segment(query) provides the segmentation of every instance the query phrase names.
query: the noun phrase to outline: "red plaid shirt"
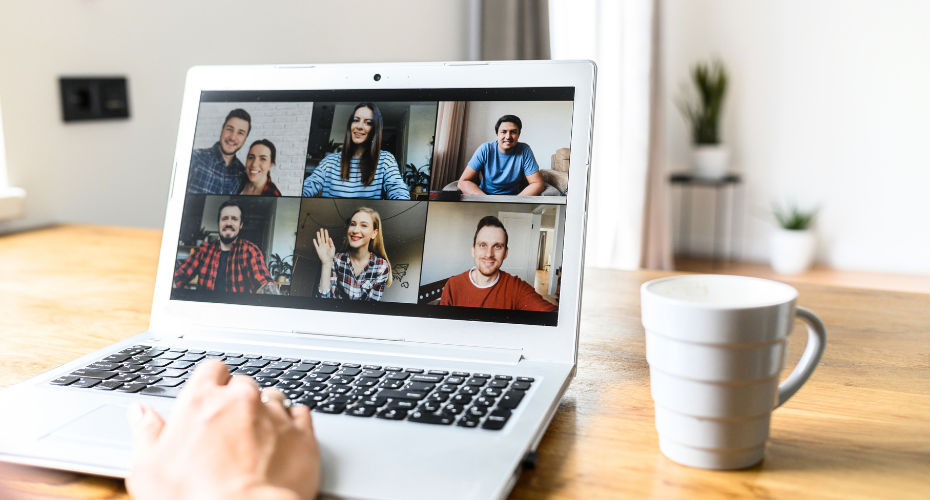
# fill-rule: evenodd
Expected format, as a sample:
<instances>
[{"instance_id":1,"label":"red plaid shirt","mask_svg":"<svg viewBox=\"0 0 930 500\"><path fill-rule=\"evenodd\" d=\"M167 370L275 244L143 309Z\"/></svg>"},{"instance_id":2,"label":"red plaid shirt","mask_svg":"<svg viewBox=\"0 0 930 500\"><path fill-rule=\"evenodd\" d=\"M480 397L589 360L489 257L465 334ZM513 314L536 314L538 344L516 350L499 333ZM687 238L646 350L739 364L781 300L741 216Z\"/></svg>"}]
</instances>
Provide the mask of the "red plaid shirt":
<instances>
[{"instance_id":1,"label":"red plaid shirt","mask_svg":"<svg viewBox=\"0 0 930 500\"><path fill-rule=\"evenodd\" d=\"M356 277L348 252L336 253L332 266L330 290L325 294L321 294L320 297L354 300L369 300L380 301L387 284L388 277L391 271L387 261L371 252L369 261L360 275Z\"/></svg>"},{"instance_id":2,"label":"red plaid shirt","mask_svg":"<svg viewBox=\"0 0 930 500\"><path fill-rule=\"evenodd\" d=\"M273 183L269 177L260 195L261 196L269 196L280 197L281 193L274 183Z\"/></svg>"},{"instance_id":3,"label":"red plaid shirt","mask_svg":"<svg viewBox=\"0 0 930 500\"><path fill-rule=\"evenodd\" d=\"M254 244L239 238L231 246L227 260L226 279L226 291L253 293L263 285L273 281L266 267L261 250ZM199 276L199 287L208 290L214 290L219 264L221 250L220 243L205 243L190 257L183 261L174 274L174 287L180 288L195 276Z\"/></svg>"}]
</instances>

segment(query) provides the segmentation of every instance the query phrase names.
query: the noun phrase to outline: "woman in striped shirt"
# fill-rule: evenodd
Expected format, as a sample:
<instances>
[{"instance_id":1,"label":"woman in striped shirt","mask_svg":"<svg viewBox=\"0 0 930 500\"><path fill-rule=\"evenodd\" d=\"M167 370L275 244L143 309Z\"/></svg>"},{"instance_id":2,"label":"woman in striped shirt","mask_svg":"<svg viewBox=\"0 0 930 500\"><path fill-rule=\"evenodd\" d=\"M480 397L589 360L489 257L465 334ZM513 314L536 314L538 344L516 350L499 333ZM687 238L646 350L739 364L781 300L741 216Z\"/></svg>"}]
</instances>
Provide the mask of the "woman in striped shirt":
<instances>
[{"instance_id":1,"label":"woman in striped shirt","mask_svg":"<svg viewBox=\"0 0 930 500\"><path fill-rule=\"evenodd\" d=\"M403 180L397 162L391 153L381 150L381 140L383 124L382 116L377 106L369 102L363 102L356 106L347 124L342 153L333 153L324 158L310 176L305 179L302 192L303 197L312 197L320 195L327 198L410 199L409 189Z\"/></svg>"}]
</instances>

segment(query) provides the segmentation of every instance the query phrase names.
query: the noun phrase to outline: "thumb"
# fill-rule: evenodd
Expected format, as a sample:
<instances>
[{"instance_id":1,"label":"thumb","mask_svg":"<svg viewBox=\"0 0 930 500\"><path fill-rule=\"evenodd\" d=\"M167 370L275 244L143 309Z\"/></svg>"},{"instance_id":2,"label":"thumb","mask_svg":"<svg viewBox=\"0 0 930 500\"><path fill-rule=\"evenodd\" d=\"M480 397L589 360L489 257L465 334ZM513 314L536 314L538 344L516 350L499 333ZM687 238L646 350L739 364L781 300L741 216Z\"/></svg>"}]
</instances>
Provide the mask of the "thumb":
<instances>
[{"instance_id":1,"label":"thumb","mask_svg":"<svg viewBox=\"0 0 930 500\"><path fill-rule=\"evenodd\" d=\"M139 457L149 454L154 447L160 435L165 424L162 418L158 415L156 411L150 407L137 403L132 403L129 407L127 414L132 429L133 437L133 444L134 456Z\"/></svg>"}]
</instances>

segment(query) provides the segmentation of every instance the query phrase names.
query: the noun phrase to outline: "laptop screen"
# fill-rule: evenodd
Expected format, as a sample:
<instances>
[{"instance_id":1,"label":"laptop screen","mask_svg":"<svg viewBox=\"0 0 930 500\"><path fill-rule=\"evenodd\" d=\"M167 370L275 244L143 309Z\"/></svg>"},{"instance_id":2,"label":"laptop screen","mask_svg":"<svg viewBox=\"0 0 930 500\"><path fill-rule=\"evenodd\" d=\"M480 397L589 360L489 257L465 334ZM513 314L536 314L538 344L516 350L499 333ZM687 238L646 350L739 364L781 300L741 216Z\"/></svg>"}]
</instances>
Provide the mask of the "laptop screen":
<instances>
[{"instance_id":1,"label":"laptop screen","mask_svg":"<svg viewBox=\"0 0 930 500\"><path fill-rule=\"evenodd\" d=\"M171 300L195 301L475 321L557 326L568 183L574 88L548 88L289 91L209 91L201 94L171 294Z\"/></svg>"}]
</instances>

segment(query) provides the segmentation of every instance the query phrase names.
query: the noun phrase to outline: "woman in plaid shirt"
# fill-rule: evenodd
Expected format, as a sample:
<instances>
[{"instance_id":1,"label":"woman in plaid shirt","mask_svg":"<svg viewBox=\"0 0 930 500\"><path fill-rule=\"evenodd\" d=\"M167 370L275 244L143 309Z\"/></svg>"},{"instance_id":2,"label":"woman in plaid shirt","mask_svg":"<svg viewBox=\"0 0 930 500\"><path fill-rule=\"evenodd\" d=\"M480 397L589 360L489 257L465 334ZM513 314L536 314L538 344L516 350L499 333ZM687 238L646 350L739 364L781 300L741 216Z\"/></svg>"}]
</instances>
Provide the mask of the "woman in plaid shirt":
<instances>
[{"instance_id":1,"label":"woman in plaid shirt","mask_svg":"<svg viewBox=\"0 0 930 500\"><path fill-rule=\"evenodd\" d=\"M385 288L391 285L392 281L391 267L385 251L381 229L381 219L378 213L370 208L361 207L356 209L348 221L347 235L338 254L335 250L335 246L326 229L321 228L313 242L316 250L322 262L319 290L321 297L355 300L371 300L380 301Z\"/></svg>"}]
</instances>

